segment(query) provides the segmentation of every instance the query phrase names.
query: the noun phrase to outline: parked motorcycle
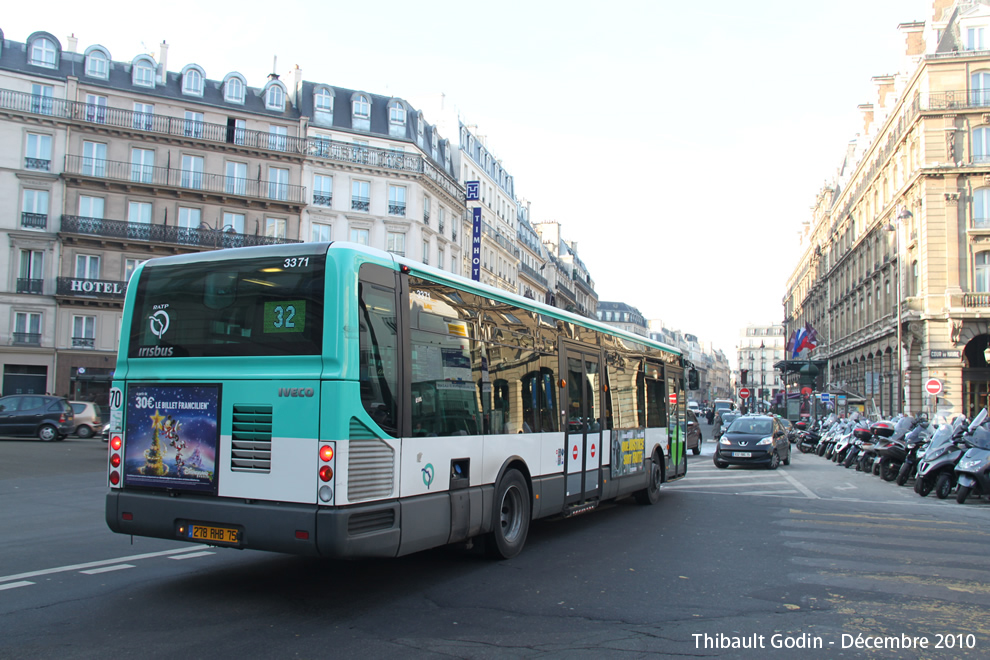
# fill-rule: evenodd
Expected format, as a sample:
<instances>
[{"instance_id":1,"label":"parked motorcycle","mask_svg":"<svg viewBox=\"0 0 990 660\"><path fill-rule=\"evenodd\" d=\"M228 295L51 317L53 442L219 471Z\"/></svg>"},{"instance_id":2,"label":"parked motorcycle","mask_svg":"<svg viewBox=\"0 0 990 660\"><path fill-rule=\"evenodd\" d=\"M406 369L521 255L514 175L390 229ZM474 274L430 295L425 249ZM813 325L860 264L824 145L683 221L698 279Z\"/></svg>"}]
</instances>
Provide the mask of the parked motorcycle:
<instances>
[{"instance_id":1,"label":"parked motorcycle","mask_svg":"<svg viewBox=\"0 0 990 660\"><path fill-rule=\"evenodd\" d=\"M904 486L908 480L916 477L921 458L930 443L932 437L938 427L934 424L930 424L926 427L918 426L906 435L906 453L895 479L895 483L899 486ZM942 424L946 424L943 419Z\"/></svg>"},{"instance_id":2,"label":"parked motorcycle","mask_svg":"<svg viewBox=\"0 0 990 660\"><path fill-rule=\"evenodd\" d=\"M956 501L962 505L971 494L980 495L990 493L990 430L982 424L987 421L987 411L985 407L974 420L964 440L968 448L955 467L955 475L957 483Z\"/></svg>"},{"instance_id":3,"label":"parked motorcycle","mask_svg":"<svg viewBox=\"0 0 990 660\"><path fill-rule=\"evenodd\" d=\"M963 455L965 445L962 439L967 427L965 417L959 416L950 424L943 424L939 426L921 457L914 486L914 491L924 498L935 488L937 498L946 499L955 485L955 465Z\"/></svg>"},{"instance_id":4,"label":"parked motorcycle","mask_svg":"<svg viewBox=\"0 0 990 660\"><path fill-rule=\"evenodd\" d=\"M908 449L908 443L907 436L913 432L921 433L928 425L928 419L926 414L922 413L915 417L904 416L895 422L893 435L885 440L881 440L876 443L874 449L876 456L874 463L877 472L883 481L894 481L907 455Z\"/></svg>"},{"instance_id":5,"label":"parked motorcycle","mask_svg":"<svg viewBox=\"0 0 990 660\"><path fill-rule=\"evenodd\" d=\"M877 450L878 446L886 445L895 432L895 422L881 420L870 425L871 438L862 442L856 469L868 474L877 474L879 470Z\"/></svg>"}]
</instances>

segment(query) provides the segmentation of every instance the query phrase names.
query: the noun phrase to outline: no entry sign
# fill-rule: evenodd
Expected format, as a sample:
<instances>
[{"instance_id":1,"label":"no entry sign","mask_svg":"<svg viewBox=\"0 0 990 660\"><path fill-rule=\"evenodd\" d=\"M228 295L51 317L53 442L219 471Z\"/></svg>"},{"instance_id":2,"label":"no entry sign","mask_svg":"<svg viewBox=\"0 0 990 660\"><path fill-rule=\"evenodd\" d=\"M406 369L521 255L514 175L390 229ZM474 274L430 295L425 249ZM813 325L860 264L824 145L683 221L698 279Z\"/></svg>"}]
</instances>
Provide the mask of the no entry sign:
<instances>
[{"instance_id":1,"label":"no entry sign","mask_svg":"<svg viewBox=\"0 0 990 660\"><path fill-rule=\"evenodd\" d=\"M926 391L930 395L935 396L939 395L942 391L942 384L940 380L936 378L931 378L926 381L925 387Z\"/></svg>"},{"instance_id":2,"label":"no entry sign","mask_svg":"<svg viewBox=\"0 0 990 660\"><path fill-rule=\"evenodd\" d=\"M739 394L740 398L745 399L749 398L751 393L749 389L747 388L742 388L739 390Z\"/></svg>"}]
</instances>

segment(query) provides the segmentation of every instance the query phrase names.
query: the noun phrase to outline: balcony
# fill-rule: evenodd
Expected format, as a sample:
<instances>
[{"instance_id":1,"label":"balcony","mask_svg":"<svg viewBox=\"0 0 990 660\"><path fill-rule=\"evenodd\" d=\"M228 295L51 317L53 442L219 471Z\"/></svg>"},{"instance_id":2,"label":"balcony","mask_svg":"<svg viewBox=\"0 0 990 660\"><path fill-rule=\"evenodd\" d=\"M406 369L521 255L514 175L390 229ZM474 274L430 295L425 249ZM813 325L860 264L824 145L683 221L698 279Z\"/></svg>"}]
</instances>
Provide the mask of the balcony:
<instances>
[{"instance_id":1,"label":"balcony","mask_svg":"<svg viewBox=\"0 0 990 660\"><path fill-rule=\"evenodd\" d=\"M401 217L405 217L406 213L406 207L405 203L393 202L389 202L388 209L389 215Z\"/></svg>"},{"instance_id":2,"label":"balcony","mask_svg":"<svg viewBox=\"0 0 990 660\"><path fill-rule=\"evenodd\" d=\"M43 230L47 228L47 214L34 213L26 212L22 212L21 217L21 226L27 228L41 229Z\"/></svg>"},{"instance_id":3,"label":"balcony","mask_svg":"<svg viewBox=\"0 0 990 660\"><path fill-rule=\"evenodd\" d=\"M965 293L963 296L963 303L965 307L990 307L990 293Z\"/></svg>"},{"instance_id":4,"label":"balcony","mask_svg":"<svg viewBox=\"0 0 990 660\"><path fill-rule=\"evenodd\" d=\"M314 205L331 207L332 203L332 194L330 193L322 194L324 193L314 193L313 198L313 203Z\"/></svg>"},{"instance_id":5,"label":"balcony","mask_svg":"<svg viewBox=\"0 0 990 660\"><path fill-rule=\"evenodd\" d=\"M423 222L425 225L429 225L430 221L430 213L428 209L425 209L423 215ZM442 232L442 228L441 226L441 230Z\"/></svg>"},{"instance_id":6,"label":"balcony","mask_svg":"<svg viewBox=\"0 0 990 660\"><path fill-rule=\"evenodd\" d=\"M26 294L42 295L44 279L17 278L16 283L16 292Z\"/></svg>"},{"instance_id":7,"label":"balcony","mask_svg":"<svg viewBox=\"0 0 990 660\"><path fill-rule=\"evenodd\" d=\"M32 346L41 346L41 333L12 332L13 345Z\"/></svg>"},{"instance_id":8,"label":"balcony","mask_svg":"<svg viewBox=\"0 0 990 660\"><path fill-rule=\"evenodd\" d=\"M215 249L248 246L300 243L296 240L265 236L249 235L215 229L178 227L173 225L128 222L67 215L63 215L60 229L62 233L104 237L179 245L196 246Z\"/></svg>"},{"instance_id":9,"label":"balcony","mask_svg":"<svg viewBox=\"0 0 990 660\"><path fill-rule=\"evenodd\" d=\"M121 129L129 129L182 138L192 138L205 142L228 144L263 150L290 153L302 155L308 152L308 139L298 138L238 128L231 125L213 124L172 117L70 101L3 89L0 93L0 109L49 116L59 120L78 122Z\"/></svg>"},{"instance_id":10,"label":"balcony","mask_svg":"<svg viewBox=\"0 0 990 660\"><path fill-rule=\"evenodd\" d=\"M277 182L237 178L197 171L147 166L125 162L88 158L76 155L66 155L65 173L100 179L141 184L158 187L168 187L222 195L236 195L261 199L283 201L300 204L304 201L305 187Z\"/></svg>"},{"instance_id":11,"label":"balcony","mask_svg":"<svg viewBox=\"0 0 990 660\"><path fill-rule=\"evenodd\" d=\"M358 211L368 212L370 208L370 199L363 197L352 197L351 209Z\"/></svg>"},{"instance_id":12,"label":"balcony","mask_svg":"<svg viewBox=\"0 0 990 660\"><path fill-rule=\"evenodd\" d=\"M95 348L95 338L83 337L72 337L71 342L72 348L92 349Z\"/></svg>"},{"instance_id":13,"label":"balcony","mask_svg":"<svg viewBox=\"0 0 990 660\"><path fill-rule=\"evenodd\" d=\"M521 262L519 265L519 269L521 274L541 284L545 289L548 285L548 282L546 278L536 270L528 265Z\"/></svg>"},{"instance_id":14,"label":"balcony","mask_svg":"<svg viewBox=\"0 0 990 660\"><path fill-rule=\"evenodd\" d=\"M57 277L56 296L79 298L93 298L106 300L123 301L126 292L127 282L123 281L65 277Z\"/></svg>"}]
</instances>

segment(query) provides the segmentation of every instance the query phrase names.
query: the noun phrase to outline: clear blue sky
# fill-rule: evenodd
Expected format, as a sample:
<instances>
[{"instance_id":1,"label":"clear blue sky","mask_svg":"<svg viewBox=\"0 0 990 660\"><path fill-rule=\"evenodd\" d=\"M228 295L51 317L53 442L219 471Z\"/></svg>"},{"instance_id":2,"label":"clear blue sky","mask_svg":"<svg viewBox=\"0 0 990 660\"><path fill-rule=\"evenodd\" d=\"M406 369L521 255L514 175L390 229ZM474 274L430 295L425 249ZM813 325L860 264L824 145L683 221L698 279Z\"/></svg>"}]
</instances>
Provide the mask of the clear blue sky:
<instances>
[{"instance_id":1,"label":"clear blue sky","mask_svg":"<svg viewBox=\"0 0 990 660\"><path fill-rule=\"evenodd\" d=\"M669 325L713 342L735 362L736 337L745 324L781 322L786 279L798 261L798 231L822 184L834 173L847 143L860 128L856 106L873 100L871 77L897 72L904 51L897 24L930 19L932 0L833 0L815 3L772 0L752 4L726 1L500 2L270 2L145 4L110 0L96 4L58 1L41 4L23 3L5 7L0 22L6 38L23 42L32 31L47 30L63 41L74 32L81 50L96 43L107 47L115 60L128 61L141 51L158 57L158 44L167 40L170 71L195 61L215 80L236 69L254 86L262 86L276 56L280 74L299 64L306 79L403 98L420 107L441 93L482 136L515 179L517 194L531 201L534 220L559 220L590 270L601 299L624 301Z\"/></svg>"}]
</instances>

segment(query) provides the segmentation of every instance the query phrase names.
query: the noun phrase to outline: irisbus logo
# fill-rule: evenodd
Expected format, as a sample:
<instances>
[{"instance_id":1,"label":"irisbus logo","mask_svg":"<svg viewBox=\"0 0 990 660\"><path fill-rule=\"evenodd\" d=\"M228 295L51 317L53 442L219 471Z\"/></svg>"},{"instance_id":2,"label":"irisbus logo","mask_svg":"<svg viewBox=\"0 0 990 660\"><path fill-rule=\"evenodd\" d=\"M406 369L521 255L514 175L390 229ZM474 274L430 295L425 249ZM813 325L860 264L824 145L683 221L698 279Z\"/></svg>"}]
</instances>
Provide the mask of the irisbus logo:
<instances>
[{"instance_id":1,"label":"irisbus logo","mask_svg":"<svg viewBox=\"0 0 990 660\"><path fill-rule=\"evenodd\" d=\"M315 393L313 388L279 388L278 395L280 397L313 397Z\"/></svg>"}]
</instances>

